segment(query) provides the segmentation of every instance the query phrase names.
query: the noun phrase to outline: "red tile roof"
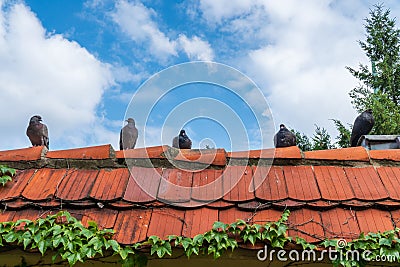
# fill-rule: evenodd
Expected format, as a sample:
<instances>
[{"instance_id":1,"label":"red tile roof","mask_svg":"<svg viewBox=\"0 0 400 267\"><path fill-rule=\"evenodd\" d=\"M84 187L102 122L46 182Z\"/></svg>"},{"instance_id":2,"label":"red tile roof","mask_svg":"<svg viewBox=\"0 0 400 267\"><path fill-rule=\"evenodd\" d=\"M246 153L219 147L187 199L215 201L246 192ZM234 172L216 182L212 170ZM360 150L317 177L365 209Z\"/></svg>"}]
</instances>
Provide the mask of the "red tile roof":
<instances>
[{"instance_id":1,"label":"red tile roof","mask_svg":"<svg viewBox=\"0 0 400 267\"><path fill-rule=\"evenodd\" d=\"M214 221L231 223L239 219L255 223L263 223L279 219L285 207L292 211L288 221L290 230L289 235L302 237L311 243L327 238L355 238L362 232L391 230L400 225L400 159L398 150L380 151L368 151L361 147L344 149L307 152L303 153L296 147L225 153L224 149L204 150L179 150L166 146L161 146L114 152L110 145L58 151L48 151L42 147L0 151L0 163L17 169L17 175L4 188L0 188L0 204L4 210L0 215L0 222L24 218L33 219L61 209L67 210L86 224L91 220L97 221L101 227L115 229L114 239L123 244L130 244L141 241L152 235L163 237L173 234L191 237L211 229ZM272 167L267 165L273 159Z\"/></svg>"}]
</instances>

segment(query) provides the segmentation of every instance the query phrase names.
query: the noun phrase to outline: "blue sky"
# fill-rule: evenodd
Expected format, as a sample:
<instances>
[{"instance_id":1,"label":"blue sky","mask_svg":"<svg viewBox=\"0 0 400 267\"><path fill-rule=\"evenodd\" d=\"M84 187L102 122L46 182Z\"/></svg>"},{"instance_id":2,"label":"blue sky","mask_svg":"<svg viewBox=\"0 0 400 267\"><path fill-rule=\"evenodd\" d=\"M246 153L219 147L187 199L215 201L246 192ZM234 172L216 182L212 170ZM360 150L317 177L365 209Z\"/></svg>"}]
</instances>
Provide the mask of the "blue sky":
<instances>
[{"instance_id":1,"label":"blue sky","mask_svg":"<svg viewBox=\"0 0 400 267\"><path fill-rule=\"evenodd\" d=\"M272 146L272 136L281 122L311 136L315 124L327 128L333 137L337 134L330 119L335 118L351 124L356 116L347 93L358 83L345 68L367 62L356 41L364 38L363 20L375 1L355 1L237 0L163 1L103 0L82 1L58 0L36 0L16 1L2 0L1 4L0 27L0 98L5 100L0 118L3 123L0 149L27 148L30 144L25 132L30 116L40 113L50 130L50 149L62 149L93 145L110 144L118 150L118 137L126 112L137 120L140 137L139 146L170 144L170 140L183 126L194 141L194 148L203 148L206 144L231 150L255 149ZM147 81L155 78L157 73L175 65L200 60L213 61L235 69L258 86L259 92L250 88L239 96L230 89L208 83L193 83L174 88L160 86L155 92L143 86ZM158 96L152 115L145 118L137 112L143 102L131 99L140 90ZM386 7L391 9L393 17L400 17L400 4L396 1L382 1ZM262 117L268 117L267 125L259 122ZM267 107L272 114L262 115Z\"/></svg>"}]
</instances>

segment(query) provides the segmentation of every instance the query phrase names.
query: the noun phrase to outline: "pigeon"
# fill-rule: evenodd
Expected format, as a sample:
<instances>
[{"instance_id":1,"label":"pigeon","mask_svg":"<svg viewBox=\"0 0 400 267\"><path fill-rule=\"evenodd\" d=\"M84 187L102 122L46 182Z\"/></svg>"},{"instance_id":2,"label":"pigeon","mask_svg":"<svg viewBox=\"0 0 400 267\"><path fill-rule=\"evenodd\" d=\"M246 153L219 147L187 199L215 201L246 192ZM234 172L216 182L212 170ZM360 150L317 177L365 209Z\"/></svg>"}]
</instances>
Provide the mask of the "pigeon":
<instances>
[{"instance_id":1,"label":"pigeon","mask_svg":"<svg viewBox=\"0 0 400 267\"><path fill-rule=\"evenodd\" d=\"M133 149L135 146L137 141L138 135L138 131L136 127L135 126L135 122L133 118L129 118L126 121L129 123L123 127L120 132L120 141L119 139L120 146L120 150Z\"/></svg>"},{"instance_id":2,"label":"pigeon","mask_svg":"<svg viewBox=\"0 0 400 267\"><path fill-rule=\"evenodd\" d=\"M32 117L31 116L30 120L26 133L30 140L32 144L32 146L46 146L48 150L49 148L49 144L48 129L46 125L41 123L42 119L40 115L36 115Z\"/></svg>"},{"instance_id":3,"label":"pigeon","mask_svg":"<svg viewBox=\"0 0 400 267\"><path fill-rule=\"evenodd\" d=\"M185 130L181 130L179 134L179 136L174 137L172 144L173 147L183 149L191 149L192 143L192 142L186 134Z\"/></svg>"},{"instance_id":4,"label":"pigeon","mask_svg":"<svg viewBox=\"0 0 400 267\"><path fill-rule=\"evenodd\" d=\"M286 128L284 124L280 124L280 128L278 132L275 134L274 139L274 144L276 148L294 146L296 146L296 139L295 134L290 131Z\"/></svg>"},{"instance_id":5,"label":"pigeon","mask_svg":"<svg viewBox=\"0 0 400 267\"><path fill-rule=\"evenodd\" d=\"M374 118L372 113L372 109L367 109L358 116L355 120L352 130L350 141L351 147L354 147L358 145L358 142L361 136L366 135L370 132L374 124Z\"/></svg>"}]
</instances>

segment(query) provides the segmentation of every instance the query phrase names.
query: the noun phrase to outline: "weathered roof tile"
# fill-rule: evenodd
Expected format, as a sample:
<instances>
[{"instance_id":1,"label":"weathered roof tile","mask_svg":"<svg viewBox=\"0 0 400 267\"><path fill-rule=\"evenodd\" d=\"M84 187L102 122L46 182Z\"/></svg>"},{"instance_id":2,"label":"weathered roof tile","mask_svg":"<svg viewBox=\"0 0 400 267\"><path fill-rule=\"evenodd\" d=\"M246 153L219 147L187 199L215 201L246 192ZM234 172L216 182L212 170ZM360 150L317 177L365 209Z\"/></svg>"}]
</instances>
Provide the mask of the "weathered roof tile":
<instances>
[{"instance_id":1,"label":"weathered roof tile","mask_svg":"<svg viewBox=\"0 0 400 267\"><path fill-rule=\"evenodd\" d=\"M108 159L114 156L114 151L111 145L102 145L100 146L86 147L82 148L63 150L53 151L49 151L46 155L47 158L58 159Z\"/></svg>"},{"instance_id":2,"label":"weathered roof tile","mask_svg":"<svg viewBox=\"0 0 400 267\"><path fill-rule=\"evenodd\" d=\"M174 235L181 236L183 228L185 212L181 210L170 208L160 208L162 209L153 210L149 227L147 234L149 236L155 235L165 239L169 235Z\"/></svg>"},{"instance_id":3,"label":"weathered roof tile","mask_svg":"<svg viewBox=\"0 0 400 267\"><path fill-rule=\"evenodd\" d=\"M59 184L65 176L68 170L62 169L52 169L42 168L44 169L39 169L27 183L25 188L22 193L22 196L30 200L37 201L44 200L49 198L53 198L55 194Z\"/></svg>"},{"instance_id":4,"label":"weathered roof tile","mask_svg":"<svg viewBox=\"0 0 400 267\"><path fill-rule=\"evenodd\" d=\"M82 200L87 198L92 187L96 179L99 172L98 170L87 170L71 169L67 171L65 176L59 185L55 196L63 200L70 201Z\"/></svg>"},{"instance_id":5,"label":"weathered roof tile","mask_svg":"<svg viewBox=\"0 0 400 267\"><path fill-rule=\"evenodd\" d=\"M152 212L151 209L135 209L129 210L119 211L117 219L116 219L114 228L116 233L114 239L120 243L125 244L132 244L143 241L147 239L147 233L149 228L150 220Z\"/></svg>"},{"instance_id":6,"label":"weathered roof tile","mask_svg":"<svg viewBox=\"0 0 400 267\"><path fill-rule=\"evenodd\" d=\"M344 161L348 160L355 161L369 161L369 156L365 148L361 147L351 147L349 148L334 149L326 150L320 150L310 151L304 152L305 158L305 159L322 160L331 160Z\"/></svg>"},{"instance_id":7,"label":"weathered roof tile","mask_svg":"<svg viewBox=\"0 0 400 267\"><path fill-rule=\"evenodd\" d=\"M360 200L380 200L389 197L387 191L377 173L373 167L354 168L346 167L344 169L353 190L355 197Z\"/></svg>"},{"instance_id":8,"label":"weathered roof tile","mask_svg":"<svg viewBox=\"0 0 400 267\"><path fill-rule=\"evenodd\" d=\"M152 159L161 158L165 158L165 157L164 153L170 148L167 146L156 146L154 147L140 148L125 150L115 151L116 158L136 158L140 159L147 158Z\"/></svg>"},{"instance_id":9,"label":"weathered roof tile","mask_svg":"<svg viewBox=\"0 0 400 267\"><path fill-rule=\"evenodd\" d=\"M0 161L29 161L38 160L46 154L47 149L43 146L36 146L34 147L4 151L0 151Z\"/></svg>"},{"instance_id":10,"label":"weathered roof tile","mask_svg":"<svg viewBox=\"0 0 400 267\"><path fill-rule=\"evenodd\" d=\"M100 171L90 193L90 197L91 197L97 200L104 201L119 199L123 197L125 192L126 186L128 182L129 177L129 173L128 169L124 168L119 168L111 170L104 169L100 170Z\"/></svg>"},{"instance_id":11,"label":"weathered roof tile","mask_svg":"<svg viewBox=\"0 0 400 267\"><path fill-rule=\"evenodd\" d=\"M193 209L185 211L185 217L184 219L185 223L183 227L182 235L186 237L190 237L192 238L198 234L202 234L210 230L214 222L218 221L218 210L214 209L206 208L200 208L198 209Z\"/></svg>"},{"instance_id":12,"label":"weathered roof tile","mask_svg":"<svg viewBox=\"0 0 400 267\"><path fill-rule=\"evenodd\" d=\"M308 201L320 199L321 198L317 184L311 166L284 166L283 169L288 190L288 195L290 199L297 200Z\"/></svg>"},{"instance_id":13,"label":"weathered roof tile","mask_svg":"<svg viewBox=\"0 0 400 267\"><path fill-rule=\"evenodd\" d=\"M343 168L334 166L315 166L314 169L315 176L321 193L322 199L326 200L337 201L347 200L352 199L355 197L350 183Z\"/></svg>"}]
</instances>

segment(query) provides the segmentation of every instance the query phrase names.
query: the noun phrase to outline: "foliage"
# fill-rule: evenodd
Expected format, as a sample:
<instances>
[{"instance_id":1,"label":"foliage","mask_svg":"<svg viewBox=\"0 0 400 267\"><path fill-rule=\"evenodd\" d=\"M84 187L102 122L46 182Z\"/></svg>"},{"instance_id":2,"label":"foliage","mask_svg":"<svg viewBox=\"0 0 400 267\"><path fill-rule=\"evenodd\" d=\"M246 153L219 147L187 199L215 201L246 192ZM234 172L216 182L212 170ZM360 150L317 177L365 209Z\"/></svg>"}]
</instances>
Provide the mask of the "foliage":
<instances>
[{"instance_id":1,"label":"foliage","mask_svg":"<svg viewBox=\"0 0 400 267\"><path fill-rule=\"evenodd\" d=\"M10 181L12 181L12 177L16 174L16 170L3 165L0 165L0 184L2 184L2 186L5 186L6 183Z\"/></svg>"},{"instance_id":2,"label":"foliage","mask_svg":"<svg viewBox=\"0 0 400 267\"><path fill-rule=\"evenodd\" d=\"M249 224L242 220L237 220L235 223L227 224L220 222L215 222L211 230L203 234L196 235L193 239L187 237L171 236L170 235L169 240L175 240L175 246L180 246L184 249L185 253L188 258L193 254L205 254L209 255L212 254L215 259L220 257L224 251L229 249L233 250L238 247L237 239L243 240L243 242L249 242L253 245L258 241L268 242L273 247L277 247L282 248L287 242L291 241L291 238L287 237L287 227L286 222L290 213L289 210L285 210L283 213L281 218L276 222L269 222L262 225L258 224ZM157 247L161 250L165 250L159 247Z\"/></svg>"},{"instance_id":3,"label":"foliage","mask_svg":"<svg viewBox=\"0 0 400 267\"><path fill-rule=\"evenodd\" d=\"M334 146L331 141L331 137L325 128L322 128L316 125L315 126L316 128L314 133L311 139L306 135L297 131L292 129L291 131L295 134L297 146L303 151L318 150L329 149L334 148Z\"/></svg>"},{"instance_id":4,"label":"foliage","mask_svg":"<svg viewBox=\"0 0 400 267\"><path fill-rule=\"evenodd\" d=\"M375 9L370 11L370 18L365 19L366 41L359 41L360 46L372 63L372 70L369 69L367 65L359 64L359 69L357 70L350 67L346 67L354 77L356 77L360 82L358 86L350 91L349 95L356 110L360 113L368 108L372 108L375 121L375 125L371 134L400 134L400 34L400 30L396 28L395 19L390 18L390 10L384 10L382 5L374 5Z\"/></svg>"},{"instance_id":5,"label":"foliage","mask_svg":"<svg viewBox=\"0 0 400 267\"><path fill-rule=\"evenodd\" d=\"M316 125L315 124L316 130L315 128L315 132L312 138L313 143L312 150L318 150L329 149L334 148L334 147L331 142L331 138L329 134L325 128L322 128Z\"/></svg>"},{"instance_id":6,"label":"foliage","mask_svg":"<svg viewBox=\"0 0 400 267\"><path fill-rule=\"evenodd\" d=\"M349 242L345 242L344 245L340 246L338 240L324 240L320 245L325 248L332 247L342 255L341 257L337 257L333 262L333 266L365 266L370 261L375 261L377 260L391 262L400 262L400 239L398 238L399 228L396 229L383 232L365 234L361 233L359 237ZM359 260L355 257L350 257L347 255L357 255L357 252L359 256Z\"/></svg>"},{"instance_id":7,"label":"foliage","mask_svg":"<svg viewBox=\"0 0 400 267\"><path fill-rule=\"evenodd\" d=\"M312 150L312 145L310 139L303 133L301 133L293 129L290 130L295 134L296 138L296 142L298 147L303 151L308 151Z\"/></svg>"},{"instance_id":8,"label":"foliage","mask_svg":"<svg viewBox=\"0 0 400 267\"><path fill-rule=\"evenodd\" d=\"M352 125L348 123L349 129L348 129L344 126L342 122L336 119L332 119L333 123L334 121L335 126L339 132L339 134L336 138L336 140L337 140L335 144L339 147L342 148L350 147L350 141Z\"/></svg>"},{"instance_id":9,"label":"foliage","mask_svg":"<svg viewBox=\"0 0 400 267\"><path fill-rule=\"evenodd\" d=\"M53 262L59 257L63 260L67 260L72 267L78 261L82 262L86 259L95 257L98 254L103 255L103 250L112 249L115 253L119 253L123 259L120 245L114 240L112 240L113 230L107 229L103 230L99 230L96 223L90 221L88 228L84 227L80 221L73 217L68 212L62 211L54 215L50 215L45 218L41 218L36 221L22 219L15 222L4 222L0 224L0 246L4 246L7 244L13 244L22 245L24 249L37 249L43 256L47 250L52 250L56 252L52 258Z\"/></svg>"},{"instance_id":10,"label":"foliage","mask_svg":"<svg viewBox=\"0 0 400 267\"><path fill-rule=\"evenodd\" d=\"M211 230L203 234L198 234L193 238L171 235L165 240L157 236L150 236L147 241L124 247L111 239L113 231L109 229L100 230L94 222L90 222L87 228L67 212L62 211L54 215L49 215L36 221L22 220L15 222L4 222L0 224L0 247L7 244L20 245L25 249L36 249L43 255L49 250L54 251L53 262L59 257L63 260L68 261L71 266L79 261L83 262L98 255L102 255L107 249L120 256L123 267L134 266L147 266L147 257L138 250L150 246L150 255L156 254L160 259L166 255L172 256L172 247L181 247L188 258L193 254L198 255L203 254L208 255L212 254L215 259L220 257L224 251L229 249L233 250L238 247L237 239L241 240L245 243L249 242L253 245L257 242L264 242L274 248L283 248L289 241L299 245L305 250L321 250L321 248L333 248L343 254L354 251L367 252L368 259L359 259L348 257L337 257L333 262L333 266L365 266L366 260L374 259L378 256L383 256L390 261L400 261L400 241L398 237L399 229L378 233L361 234L358 238L339 247L339 240L325 240L318 244L311 244L301 238L297 237L293 240L287 236L288 227L287 221L290 214L289 210L285 210L278 222L270 222L263 224L250 224L242 220L229 224L215 222Z\"/></svg>"},{"instance_id":11,"label":"foliage","mask_svg":"<svg viewBox=\"0 0 400 267\"><path fill-rule=\"evenodd\" d=\"M370 134L382 134L380 135L389 134L400 134L400 106L396 104L388 98L385 94L379 92L367 100L371 103L369 105L373 111L373 115L375 120L375 125L372 130Z\"/></svg>"}]
</instances>

